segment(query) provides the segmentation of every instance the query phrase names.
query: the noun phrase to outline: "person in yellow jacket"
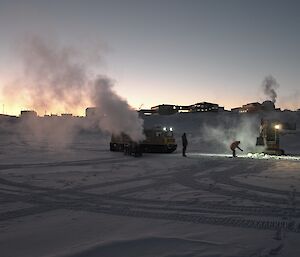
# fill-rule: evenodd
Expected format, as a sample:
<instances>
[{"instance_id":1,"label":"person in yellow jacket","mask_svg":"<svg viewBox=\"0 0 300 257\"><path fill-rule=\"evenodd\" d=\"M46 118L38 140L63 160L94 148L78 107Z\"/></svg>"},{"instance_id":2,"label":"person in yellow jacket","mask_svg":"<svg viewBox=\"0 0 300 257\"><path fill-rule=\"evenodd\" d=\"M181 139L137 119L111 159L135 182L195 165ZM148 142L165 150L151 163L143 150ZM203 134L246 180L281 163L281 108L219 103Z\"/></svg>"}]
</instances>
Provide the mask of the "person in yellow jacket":
<instances>
[{"instance_id":1,"label":"person in yellow jacket","mask_svg":"<svg viewBox=\"0 0 300 257\"><path fill-rule=\"evenodd\" d=\"M234 157L236 157L236 149L237 147L240 151L244 151L239 147L240 141L235 141L231 143L230 148L232 151L233 158Z\"/></svg>"}]
</instances>

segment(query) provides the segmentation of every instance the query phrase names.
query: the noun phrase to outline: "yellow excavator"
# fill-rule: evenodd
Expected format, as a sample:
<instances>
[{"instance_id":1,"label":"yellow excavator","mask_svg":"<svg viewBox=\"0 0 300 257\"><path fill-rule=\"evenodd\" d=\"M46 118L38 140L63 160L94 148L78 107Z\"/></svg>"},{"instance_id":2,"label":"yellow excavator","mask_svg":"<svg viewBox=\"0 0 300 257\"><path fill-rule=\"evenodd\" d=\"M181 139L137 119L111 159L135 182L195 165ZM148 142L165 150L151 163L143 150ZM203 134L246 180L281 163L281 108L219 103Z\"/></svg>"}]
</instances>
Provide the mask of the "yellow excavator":
<instances>
[{"instance_id":1,"label":"yellow excavator","mask_svg":"<svg viewBox=\"0 0 300 257\"><path fill-rule=\"evenodd\" d=\"M270 120L262 119L261 121L260 130L260 134L258 138L257 136L256 144L258 151L264 153L274 155L284 155L284 150L280 148L280 135L281 135L283 131L294 130L296 130L296 124L289 123L277 121L278 120Z\"/></svg>"}]
</instances>

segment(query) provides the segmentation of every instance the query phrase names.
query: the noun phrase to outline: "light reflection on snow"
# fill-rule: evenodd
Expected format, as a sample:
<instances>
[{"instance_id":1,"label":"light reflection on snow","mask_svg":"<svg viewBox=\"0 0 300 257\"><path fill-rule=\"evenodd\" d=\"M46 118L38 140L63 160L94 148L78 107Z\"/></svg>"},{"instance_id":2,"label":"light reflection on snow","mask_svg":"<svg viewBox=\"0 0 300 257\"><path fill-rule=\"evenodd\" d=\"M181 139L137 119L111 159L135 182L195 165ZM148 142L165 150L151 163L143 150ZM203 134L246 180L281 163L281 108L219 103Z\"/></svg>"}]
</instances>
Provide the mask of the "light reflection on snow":
<instances>
[{"instance_id":1,"label":"light reflection on snow","mask_svg":"<svg viewBox=\"0 0 300 257\"><path fill-rule=\"evenodd\" d=\"M199 153L194 152L187 154L190 156L201 156L216 157L232 157L232 155L230 154L222 154L206 153Z\"/></svg>"},{"instance_id":2,"label":"light reflection on snow","mask_svg":"<svg viewBox=\"0 0 300 257\"><path fill-rule=\"evenodd\" d=\"M242 155L238 155L237 159L238 158L243 158L260 159L264 159L281 160L289 160L300 161L300 156L296 156L282 155L283 156L270 155L262 153L247 153L249 154ZM225 157L229 158L233 156L230 154L223 154L205 153L197 153L193 152L195 153L189 153L189 156L198 156L217 157Z\"/></svg>"},{"instance_id":3,"label":"light reflection on snow","mask_svg":"<svg viewBox=\"0 0 300 257\"><path fill-rule=\"evenodd\" d=\"M263 159L267 159L282 160L293 160L300 161L300 156L294 156L284 155L278 156L274 155L270 155L262 153L249 153L243 158Z\"/></svg>"}]
</instances>

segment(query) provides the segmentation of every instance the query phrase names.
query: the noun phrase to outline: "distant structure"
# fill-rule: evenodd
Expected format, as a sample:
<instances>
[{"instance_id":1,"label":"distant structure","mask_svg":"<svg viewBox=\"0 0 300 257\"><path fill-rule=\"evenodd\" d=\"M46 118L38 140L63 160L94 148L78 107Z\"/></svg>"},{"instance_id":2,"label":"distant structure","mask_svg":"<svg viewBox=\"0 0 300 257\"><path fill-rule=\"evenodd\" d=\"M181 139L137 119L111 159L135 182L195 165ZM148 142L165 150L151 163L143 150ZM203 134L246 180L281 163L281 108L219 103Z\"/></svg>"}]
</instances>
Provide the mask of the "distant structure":
<instances>
[{"instance_id":1,"label":"distant structure","mask_svg":"<svg viewBox=\"0 0 300 257\"><path fill-rule=\"evenodd\" d=\"M61 117L66 118L72 118L73 116L73 114L69 113L63 113L62 112Z\"/></svg>"},{"instance_id":2,"label":"distant structure","mask_svg":"<svg viewBox=\"0 0 300 257\"><path fill-rule=\"evenodd\" d=\"M278 107L276 110L275 106L275 105L272 101L266 100L268 101L264 101L261 105L261 107L263 111L273 111L277 110L276 111L280 110Z\"/></svg>"},{"instance_id":3,"label":"distant structure","mask_svg":"<svg viewBox=\"0 0 300 257\"><path fill-rule=\"evenodd\" d=\"M170 115L174 114L178 112L178 106L174 105L166 104L161 104L163 105L159 105L152 107L151 108L152 112L153 110L153 114L166 115Z\"/></svg>"},{"instance_id":4,"label":"distant structure","mask_svg":"<svg viewBox=\"0 0 300 257\"><path fill-rule=\"evenodd\" d=\"M177 109L178 113L186 113L190 112L191 106L190 105L188 106L177 106Z\"/></svg>"},{"instance_id":5,"label":"distant structure","mask_svg":"<svg viewBox=\"0 0 300 257\"><path fill-rule=\"evenodd\" d=\"M17 116L8 115L4 114L0 114L0 122L13 121L17 119Z\"/></svg>"},{"instance_id":6,"label":"distant structure","mask_svg":"<svg viewBox=\"0 0 300 257\"><path fill-rule=\"evenodd\" d=\"M96 119L107 117L108 116L104 113L102 113L100 109L96 107L87 107L85 111L85 115L87 118Z\"/></svg>"},{"instance_id":7,"label":"distant structure","mask_svg":"<svg viewBox=\"0 0 300 257\"><path fill-rule=\"evenodd\" d=\"M22 110L20 114L20 118L36 118L38 117L37 112L36 112L32 110Z\"/></svg>"},{"instance_id":8,"label":"distant structure","mask_svg":"<svg viewBox=\"0 0 300 257\"><path fill-rule=\"evenodd\" d=\"M200 102L190 105L182 105L166 104L162 104L151 107L151 109L141 109L137 111L140 116L161 115L172 115L182 113L203 113L210 112L215 113L220 112L230 112L239 114L246 113L273 112L271 111L281 111L280 108L276 108L274 102L268 100L261 103L257 102L254 102L243 105L240 107L233 108L229 111L226 110L222 107L215 103L205 102ZM90 120L98 120L102 118L106 117L106 114L101 113L99 108L95 107L88 107L85 111L85 117L90 118ZM45 113L44 118L48 119L61 118L65 120L77 118L80 116L74 116L70 113L62 113L60 116L56 114L46 115ZM40 118L34 110L22 110L19 117L22 118ZM5 119L4 115L2 115L2 119ZM299 114L300 109L296 110ZM284 111L287 112L287 110Z\"/></svg>"},{"instance_id":9,"label":"distant structure","mask_svg":"<svg viewBox=\"0 0 300 257\"><path fill-rule=\"evenodd\" d=\"M18 123L19 118L17 116L13 116L2 114L0 114L0 133L7 132L12 132L13 130L13 126Z\"/></svg>"},{"instance_id":10,"label":"distant structure","mask_svg":"<svg viewBox=\"0 0 300 257\"><path fill-rule=\"evenodd\" d=\"M246 104L241 107L233 108L232 107L231 112L236 113L250 113L267 112L276 111L280 111L280 108L275 108L275 104L271 101L267 100L262 103L256 102Z\"/></svg>"},{"instance_id":11,"label":"distant structure","mask_svg":"<svg viewBox=\"0 0 300 257\"><path fill-rule=\"evenodd\" d=\"M95 117L97 114L97 108L95 107L89 107L87 108L86 108L85 112L85 116L88 117Z\"/></svg>"},{"instance_id":12,"label":"distant structure","mask_svg":"<svg viewBox=\"0 0 300 257\"><path fill-rule=\"evenodd\" d=\"M252 102L254 103L249 103L242 106L239 112L242 113L253 113L258 112L262 110L262 105L258 102Z\"/></svg>"},{"instance_id":13,"label":"distant structure","mask_svg":"<svg viewBox=\"0 0 300 257\"><path fill-rule=\"evenodd\" d=\"M233 113L240 113L240 112L242 108L243 107L235 107L237 108L232 108L230 111Z\"/></svg>"},{"instance_id":14,"label":"distant structure","mask_svg":"<svg viewBox=\"0 0 300 257\"><path fill-rule=\"evenodd\" d=\"M62 113L61 115L55 114L46 115L46 114L43 116L38 116L37 112L33 110L22 110L19 117L22 119L31 119L38 118L42 120L43 119L49 120L52 119L68 119L75 118L77 117L72 115L74 114L68 113Z\"/></svg>"},{"instance_id":15,"label":"distant structure","mask_svg":"<svg viewBox=\"0 0 300 257\"><path fill-rule=\"evenodd\" d=\"M219 105L217 104L206 102L201 102L190 106L190 112L218 112L219 110Z\"/></svg>"},{"instance_id":16,"label":"distant structure","mask_svg":"<svg viewBox=\"0 0 300 257\"><path fill-rule=\"evenodd\" d=\"M139 115L141 116L145 115L143 116L149 116L157 113L156 110L146 109L142 109L138 110Z\"/></svg>"},{"instance_id":17,"label":"distant structure","mask_svg":"<svg viewBox=\"0 0 300 257\"><path fill-rule=\"evenodd\" d=\"M185 106L181 105L163 104L151 107L151 109L142 109L138 111L140 115L172 115L178 113L192 113L211 112L215 112L224 111L224 107L221 107L217 104L206 102L201 102L194 104Z\"/></svg>"}]
</instances>

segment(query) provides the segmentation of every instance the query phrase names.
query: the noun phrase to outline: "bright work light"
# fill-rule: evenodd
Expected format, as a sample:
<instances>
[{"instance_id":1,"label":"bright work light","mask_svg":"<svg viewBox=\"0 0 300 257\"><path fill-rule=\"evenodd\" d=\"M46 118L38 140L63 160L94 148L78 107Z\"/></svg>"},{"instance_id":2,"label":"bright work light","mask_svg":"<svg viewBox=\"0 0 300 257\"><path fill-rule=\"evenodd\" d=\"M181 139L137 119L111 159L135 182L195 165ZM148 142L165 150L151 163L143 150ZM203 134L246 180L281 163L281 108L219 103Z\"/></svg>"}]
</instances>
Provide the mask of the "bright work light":
<instances>
[{"instance_id":1,"label":"bright work light","mask_svg":"<svg viewBox=\"0 0 300 257\"><path fill-rule=\"evenodd\" d=\"M281 129L281 125L279 124L277 124L273 127L277 130Z\"/></svg>"}]
</instances>

